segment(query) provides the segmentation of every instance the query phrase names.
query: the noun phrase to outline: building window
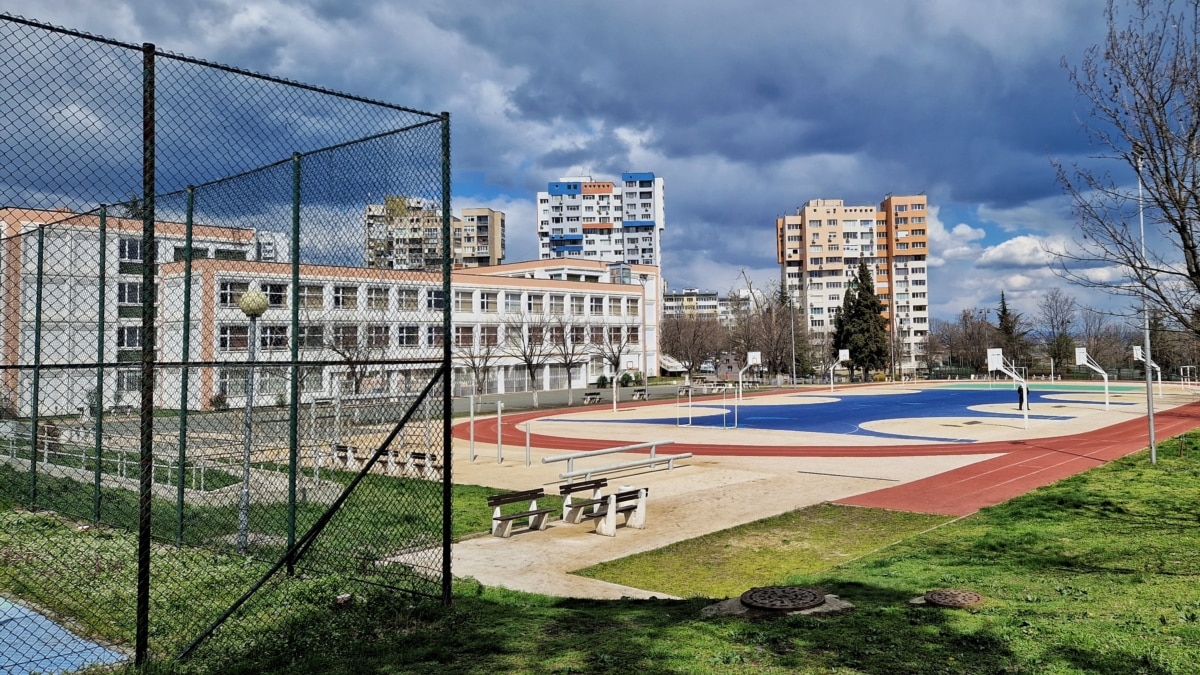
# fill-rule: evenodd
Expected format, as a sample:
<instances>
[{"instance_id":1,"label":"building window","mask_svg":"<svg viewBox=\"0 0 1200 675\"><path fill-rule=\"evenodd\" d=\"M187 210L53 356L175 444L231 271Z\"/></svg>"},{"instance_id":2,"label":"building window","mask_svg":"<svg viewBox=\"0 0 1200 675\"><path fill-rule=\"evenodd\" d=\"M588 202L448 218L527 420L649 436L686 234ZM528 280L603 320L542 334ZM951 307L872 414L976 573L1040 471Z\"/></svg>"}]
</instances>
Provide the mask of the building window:
<instances>
[{"instance_id":1,"label":"building window","mask_svg":"<svg viewBox=\"0 0 1200 675\"><path fill-rule=\"evenodd\" d=\"M482 326L480 332L480 337L481 345L488 346L495 346L499 344L499 326Z\"/></svg>"},{"instance_id":2,"label":"building window","mask_svg":"<svg viewBox=\"0 0 1200 675\"><path fill-rule=\"evenodd\" d=\"M358 326L352 325L340 325L333 328L333 346L338 349L347 350L352 350L357 348L359 344L358 337Z\"/></svg>"},{"instance_id":3,"label":"building window","mask_svg":"<svg viewBox=\"0 0 1200 675\"><path fill-rule=\"evenodd\" d=\"M580 295L576 295L571 297L571 311L574 316L584 316L585 298Z\"/></svg>"},{"instance_id":4,"label":"building window","mask_svg":"<svg viewBox=\"0 0 1200 675\"><path fill-rule=\"evenodd\" d=\"M599 316L603 314L604 310L604 297L596 297L594 296L590 298L590 314L594 316Z\"/></svg>"},{"instance_id":5,"label":"building window","mask_svg":"<svg viewBox=\"0 0 1200 675\"><path fill-rule=\"evenodd\" d=\"M637 326L632 326L628 328L628 340L629 344L640 344L640 330Z\"/></svg>"},{"instance_id":6,"label":"building window","mask_svg":"<svg viewBox=\"0 0 1200 675\"><path fill-rule=\"evenodd\" d=\"M399 347L414 347L418 345L418 327L414 325L408 325L406 326L399 326L397 330Z\"/></svg>"},{"instance_id":7,"label":"building window","mask_svg":"<svg viewBox=\"0 0 1200 675\"><path fill-rule=\"evenodd\" d=\"M456 291L454 298L454 312L468 313L473 312L473 292L469 291Z\"/></svg>"},{"instance_id":8,"label":"building window","mask_svg":"<svg viewBox=\"0 0 1200 675\"><path fill-rule=\"evenodd\" d=\"M526 304L528 312L535 315L541 315L544 311L544 296L540 294L530 294L527 299Z\"/></svg>"},{"instance_id":9,"label":"building window","mask_svg":"<svg viewBox=\"0 0 1200 675\"><path fill-rule=\"evenodd\" d=\"M221 282L219 286L219 305L226 307L236 307L241 298L249 289L249 284L245 282Z\"/></svg>"},{"instance_id":10,"label":"building window","mask_svg":"<svg viewBox=\"0 0 1200 675\"><path fill-rule=\"evenodd\" d=\"M627 298L625 301L627 315L631 317L638 317L640 313L640 303L639 299L633 298Z\"/></svg>"},{"instance_id":11,"label":"building window","mask_svg":"<svg viewBox=\"0 0 1200 675\"><path fill-rule=\"evenodd\" d=\"M481 312L486 313L496 313L498 310L498 302L497 293L493 292L482 292L480 295Z\"/></svg>"},{"instance_id":12,"label":"building window","mask_svg":"<svg viewBox=\"0 0 1200 675\"><path fill-rule=\"evenodd\" d=\"M621 300L618 298L610 298L608 302L609 312L609 316L621 316Z\"/></svg>"},{"instance_id":13,"label":"building window","mask_svg":"<svg viewBox=\"0 0 1200 675\"><path fill-rule=\"evenodd\" d=\"M310 325L308 326L300 326L298 336L299 348L308 350L317 349L322 349L324 346L324 331L323 326L317 325Z\"/></svg>"},{"instance_id":14,"label":"building window","mask_svg":"<svg viewBox=\"0 0 1200 675\"><path fill-rule=\"evenodd\" d=\"M564 295L551 295L550 298L549 310L550 314L556 316L564 314Z\"/></svg>"},{"instance_id":15,"label":"building window","mask_svg":"<svg viewBox=\"0 0 1200 675\"><path fill-rule=\"evenodd\" d=\"M117 347L125 349L140 349L142 345L142 327L122 327L117 329Z\"/></svg>"},{"instance_id":16,"label":"building window","mask_svg":"<svg viewBox=\"0 0 1200 675\"><path fill-rule=\"evenodd\" d=\"M262 349L268 351L282 350L289 348L288 331L288 327L280 325L260 326L259 344Z\"/></svg>"},{"instance_id":17,"label":"building window","mask_svg":"<svg viewBox=\"0 0 1200 675\"><path fill-rule=\"evenodd\" d=\"M521 312L521 297L519 293L511 292L507 292L504 297L505 307L505 313L516 314Z\"/></svg>"},{"instance_id":18,"label":"building window","mask_svg":"<svg viewBox=\"0 0 1200 675\"><path fill-rule=\"evenodd\" d=\"M398 310L416 310L418 306L418 295L416 289L400 289L397 291L398 299Z\"/></svg>"},{"instance_id":19,"label":"building window","mask_svg":"<svg viewBox=\"0 0 1200 675\"><path fill-rule=\"evenodd\" d=\"M323 287L319 285L302 285L299 290L299 302L301 307L307 309L323 309Z\"/></svg>"},{"instance_id":20,"label":"building window","mask_svg":"<svg viewBox=\"0 0 1200 675\"><path fill-rule=\"evenodd\" d=\"M444 328L441 326L429 326L426 330L426 346L430 347L441 346L444 342Z\"/></svg>"},{"instance_id":21,"label":"building window","mask_svg":"<svg viewBox=\"0 0 1200 675\"><path fill-rule=\"evenodd\" d=\"M432 309L441 310L445 308L444 299L444 293L442 290L428 289L426 292L426 309Z\"/></svg>"},{"instance_id":22,"label":"building window","mask_svg":"<svg viewBox=\"0 0 1200 675\"><path fill-rule=\"evenodd\" d=\"M577 345L583 344L585 340L585 328L582 326L572 326L570 334L571 343Z\"/></svg>"},{"instance_id":23,"label":"building window","mask_svg":"<svg viewBox=\"0 0 1200 675\"><path fill-rule=\"evenodd\" d=\"M242 325L234 325L232 326L220 326L218 333L218 348L222 351L246 351L248 348L248 326Z\"/></svg>"},{"instance_id":24,"label":"building window","mask_svg":"<svg viewBox=\"0 0 1200 675\"><path fill-rule=\"evenodd\" d=\"M594 345L601 345L604 341L604 326L592 326L590 329L589 341Z\"/></svg>"},{"instance_id":25,"label":"building window","mask_svg":"<svg viewBox=\"0 0 1200 675\"><path fill-rule=\"evenodd\" d=\"M287 303L287 284L268 283L261 285L262 292L267 298L269 307L284 307Z\"/></svg>"},{"instance_id":26,"label":"building window","mask_svg":"<svg viewBox=\"0 0 1200 675\"><path fill-rule=\"evenodd\" d=\"M143 253L142 243L141 239L123 238L119 240L119 261L141 262L144 258Z\"/></svg>"},{"instance_id":27,"label":"building window","mask_svg":"<svg viewBox=\"0 0 1200 675\"><path fill-rule=\"evenodd\" d=\"M379 349L390 347L390 327L386 325L371 325L367 327L367 347Z\"/></svg>"},{"instance_id":28,"label":"building window","mask_svg":"<svg viewBox=\"0 0 1200 675\"><path fill-rule=\"evenodd\" d=\"M455 332L454 343L456 347L473 347L474 343L474 326L455 326Z\"/></svg>"},{"instance_id":29,"label":"building window","mask_svg":"<svg viewBox=\"0 0 1200 675\"><path fill-rule=\"evenodd\" d=\"M367 292L367 308L371 310L387 310L389 306L389 297L388 288L384 287L368 287Z\"/></svg>"},{"instance_id":30,"label":"building window","mask_svg":"<svg viewBox=\"0 0 1200 675\"><path fill-rule=\"evenodd\" d=\"M118 284L117 289L118 305L140 305L142 302L142 284L139 282L123 282Z\"/></svg>"},{"instance_id":31,"label":"building window","mask_svg":"<svg viewBox=\"0 0 1200 675\"><path fill-rule=\"evenodd\" d=\"M337 309L353 310L358 308L357 297L357 292L358 288L355 286L335 286L333 294L333 307Z\"/></svg>"},{"instance_id":32,"label":"building window","mask_svg":"<svg viewBox=\"0 0 1200 675\"><path fill-rule=\"evenodd\" d=\"M117 378L116 387L118 392L133 392L140 391L141 386L141 374L139 370L122 370L117 372Z\"/></svg>"}]
</instances>

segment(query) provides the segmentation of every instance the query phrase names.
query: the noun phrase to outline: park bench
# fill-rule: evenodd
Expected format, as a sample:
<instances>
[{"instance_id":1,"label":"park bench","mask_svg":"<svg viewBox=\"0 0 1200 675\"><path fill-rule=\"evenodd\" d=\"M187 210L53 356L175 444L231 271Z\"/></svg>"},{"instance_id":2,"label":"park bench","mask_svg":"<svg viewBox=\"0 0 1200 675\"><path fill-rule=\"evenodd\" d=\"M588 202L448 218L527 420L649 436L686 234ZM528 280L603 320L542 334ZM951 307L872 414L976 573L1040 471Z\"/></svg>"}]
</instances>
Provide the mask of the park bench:
<instances>
[{"instance_id":1,"label":"park bench","mask_svg":"<svg viewBox=\"0 0 1200 675\"><path fill-rule=\"evenodd\" d=\"M543 488L539 488L520 492L489 496L487 500L487 505L493 508L492 523L492 536L507 538L511 536L513 524L517 519L528 518L528 530L544 530L548 526L547 517L554 510L545 508L538 508L537 500L545 496ZM501 506L516 503L529 501L528 508L519 512L502 515Z\"/></svg>"},{"instance_id":2,"label":"park bench","mask_svg":"<svg viewBox=\"0 0 1200 675\"><path fill-rule=\"evenodd\" d=\"M586 517L596 521L596 533L612 537L616 535L617 522L615 517L619 514L623 515L625 526L640 529L645 529L646 511L646 500L648 488L622 490L608 495L604 499L606 503L592 512L586 513Z\"/></svg>"},{"instance_id":3,"label":"park bench","mask_svg":"<svg viewBox=\"0 0 1200 675\"><path fill-rule=\"evenodd\" d=\"M632 398L634 400L648 400L648 390L645 388L634 388Z\"/></svg>"},{"instance_id":4,"label":"park bench","mask_svg":"<svg viewBox=\"0 0 1200 675\"><path fill-rule=\"evenodd\" d=\"M331 456L335 465L339 464L346 469L359 469L358 459L354 456L357 448L353 446L341 444L333 444L331 448Z\"/></svg>"},{"instance_id":5,"label":"park bench","mask_svg":"<svg viewBox=\"0 0 1200 675\"><path fill-rule=\"evenodd\" d=\"M600 403L601 397L601 393L598 391L586 391L583 396L583 404L587 405L590 404L596 404Z\"/></svg>"},{"instance_id":6,"label":"park bench","mask_svg":"<svg viewBox=\"0 0 1200 675\"><path fill-rule=\"evenodd\" d=\"M405 470L406 475L415 475L419 477L434 480L439 479L441 475L442 465L437 463L438 458L436 453L416 452L408 452L406 457Z\"/></svg>"},{"instance_id":7,"label":"park bench","mask_svg":"<svg viewBox=\"0 0 1200 675\"><path fill-rule=\"evenodd\" d=\"M560 495L564 497L563 510L563 520L568 523L575 524L580 523L584 515L584 509L591 506L593 511L606 500L601 497L601 489L607 486L607 479L601 478L575 483L568 483L559 487ZM590 490L590 498L576 500L574 494Z\"/></svg>"}]
</instances>

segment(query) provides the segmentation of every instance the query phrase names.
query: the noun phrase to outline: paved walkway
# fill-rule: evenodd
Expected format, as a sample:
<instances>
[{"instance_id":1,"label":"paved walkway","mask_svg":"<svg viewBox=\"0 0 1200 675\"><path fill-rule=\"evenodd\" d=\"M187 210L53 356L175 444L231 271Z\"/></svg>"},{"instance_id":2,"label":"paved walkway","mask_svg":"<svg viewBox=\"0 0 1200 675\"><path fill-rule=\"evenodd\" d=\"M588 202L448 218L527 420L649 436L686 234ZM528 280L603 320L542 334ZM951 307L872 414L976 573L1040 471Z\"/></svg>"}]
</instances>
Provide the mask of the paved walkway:
<instances>
[{"instance_id":1,"label":"paved walkway","mask_svg":"<svg viewBox=\"0 0 1200 675\"><path fill-rule=\"evenodd\" d=\"M562 418L563 409L504 416L503 463L496 463L496 420L475 421L475 461L471 461L468 422L455 425L453 481L516 490L540 487L555 495L565 463L541 464L542 457L676 436L684 438L659 453L694 452L695 458L680 463L673 471L644 469L608 475L610 484L650 488L648 524L645 530L619 528L615 538L596 535L591 524L570 525L555 520L545 532L519 532L507 540L484 535L453 546L452 573L490 585L565 597L608 598L666 596L653 591L619 586L569 574L586 567L818 503L831 502L962 516L1147 446L1143 392L1139 409L1136 394L1127 394L1127 406L1109 411L1092 406L1067 422L1033 424L1026 430L1013 420L980 424L976 419L897 420L888 427L919 433L932 425L957 426L956 433L971 433L982 442L964 444L814 445L832 439L785 433L665 427L649 431L634 418L662 414L664 402L625 406L612 414L610 405L585 408L581 416L614 415L611 425L536 422L539 433L531 434L530 467L525 467L525 422L549 415ZM1164 439L1200 425L1200 405L1191 394L1170 394L1156 403L1157 438ZM644 454L620 453L589 461L606 464L645 458ZM886 390L861 387L838 395L872 395ZM619 424L619 416L627 416L631 424ZM1048 431L1069 432L1044 438Z\"/></svg>"}]
</instances>

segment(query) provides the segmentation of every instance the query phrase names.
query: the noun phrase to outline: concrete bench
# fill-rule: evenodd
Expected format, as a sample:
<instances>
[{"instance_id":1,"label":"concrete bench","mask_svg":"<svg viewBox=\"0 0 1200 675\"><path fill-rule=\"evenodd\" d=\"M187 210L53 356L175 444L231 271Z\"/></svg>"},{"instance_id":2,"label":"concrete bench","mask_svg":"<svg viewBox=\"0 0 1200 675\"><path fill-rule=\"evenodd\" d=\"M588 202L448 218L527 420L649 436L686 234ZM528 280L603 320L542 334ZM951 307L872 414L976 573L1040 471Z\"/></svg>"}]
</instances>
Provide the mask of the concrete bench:
<instances>
[{"instance_id":1,"label":"concrete bench","mask_svg":"<svg viewBox=\"0 0 1200 675\"><path fill-rule=\"evenodd\" d=\"M575 483L568 483L559 487L560 495L564 497L563 510L563 520L568 523L575 524L580 523L585 514L584 508L592 507L593 512L601 504L606 502L601 496L601 490L608 485L607 479L601 478ZM575 499L575 493L590 492L590 497L583 499Z\"/></svg>"},{"instance_id":2,"label":"concrete bench","mask_svg":"<svg viewBox=\"0 0 1200 675\"><path fill-rule=\"evenodd\" d=\"M357 470L359 467L359 462L355 455L357 448L353 446L341 444L333 444L331 447L331 455L334 465L340 464L344 469Z\"/></svg>"},{"instance_id":3,"label":"concrete bench","mask_svg":"<svg viewBox=\"0 0 1200 675\"><path fill-rule=\"evenodd\" d=\"M617 522L616 518L619 513L623 516L625 526L644 530L646 521L646 500L648 492L648 488L622 490L603 497L605 503L585 516L596 521L596 533L612 537L616 535Z\"/></svg>"},{"instance_id":4,"label":"concrete bench","mask_svg":"<svg viewBox=\"0 0 1200 675\"><path fill-rule=\"evenodd\" d=\"M543 488L519 492L489 496L487 500L487 505L493 508L492 523L492 536L507 538L511 536L514 521L524 518L528 518L528 530L544 530L548 525L547 518L553 509L538 508L536 500L545 496ZM507 514L502 514L501 507L508 504L518 503L529 501L528 508L519 512Z\"/></svg>"},{"instance_id":5,"label":"concrete bench","mask_svg":"<svg viewBox=\"0 0 1200 675\"><path fill-rule=\"evenodd\" d=\"M648 400L648 390L645 388L636 388L633 390L632 399L635 400Z\"/></svg>"},{"instance_id":6,"label":"concrete bench","mask_svg":"<svg viewBox=\"0 0 1200 675\"><path fill-rule=\"evenodd\" d=\"M583 396L583 404L587 405L600 403L601 399L601 393L598 391L586 391Z\"/></svg>"},{"instance_id":7,"label":"concrete bench","mask_svg":"<svg viewBox=\"0 0 1200 675\"><path fill-rule=\"evenodd\" d=\"M406 456L405 469L405 474L431 480L436 480L440 479L443 466L437 463L438 458L436 453L417 452L408 452Z\"/></svg>"}]
</instances>

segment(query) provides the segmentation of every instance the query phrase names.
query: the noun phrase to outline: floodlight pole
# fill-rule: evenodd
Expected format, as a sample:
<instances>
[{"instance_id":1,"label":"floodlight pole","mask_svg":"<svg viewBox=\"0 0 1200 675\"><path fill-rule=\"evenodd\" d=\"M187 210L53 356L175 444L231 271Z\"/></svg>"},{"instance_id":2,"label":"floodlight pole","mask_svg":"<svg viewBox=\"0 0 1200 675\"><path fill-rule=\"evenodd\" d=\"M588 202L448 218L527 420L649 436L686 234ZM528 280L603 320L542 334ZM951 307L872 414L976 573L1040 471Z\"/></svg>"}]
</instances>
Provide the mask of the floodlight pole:
<instances>
[{"instance_id":1,"label":"floodlight pole","mask_svg":"<svg viewBox=\"0 0 1200 675\"><path fill-rule=\"evenodd\" d=\"M1153 383L1151 368L1152 363L1148 308L1148 302L1144 279L1138 279L1142 285L1143 336L1144 366L1146 381L1148 436L1151 464L1157 464L1155 433ZM1143 187L1141 169L1142 158L1140 148L1135 148L1136 154L1136 166L1138 190L1138 206L1139 228L1141 239L1141 253L1142 277L1145 273L1145 244L1143 194Z\"/></svg>"}]
</instances>

